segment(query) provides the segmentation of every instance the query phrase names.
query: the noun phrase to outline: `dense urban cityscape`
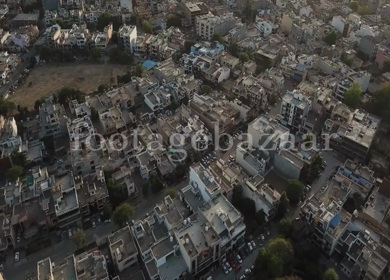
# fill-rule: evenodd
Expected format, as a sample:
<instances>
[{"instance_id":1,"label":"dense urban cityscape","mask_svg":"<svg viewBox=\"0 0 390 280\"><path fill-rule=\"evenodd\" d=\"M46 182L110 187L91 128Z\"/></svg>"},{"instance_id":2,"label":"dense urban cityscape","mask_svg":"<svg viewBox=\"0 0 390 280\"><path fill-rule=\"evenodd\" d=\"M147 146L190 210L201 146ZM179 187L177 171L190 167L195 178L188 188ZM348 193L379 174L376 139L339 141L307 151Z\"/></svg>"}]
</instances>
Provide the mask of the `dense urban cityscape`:
<instances>
[{"instance_id":1,"label":"dense urban cityscape","mask_svg":"<svg viewBox=\"0 0 390 280\"><path fill-rule=\"evenodd\" d=\"M256 280L390 280L390 58L390 2L386 0L230 0L225 1L125 0L13 0L0 2L0 61L2 65L0 90L0 280Z\"/></svg>"}]
</instances>

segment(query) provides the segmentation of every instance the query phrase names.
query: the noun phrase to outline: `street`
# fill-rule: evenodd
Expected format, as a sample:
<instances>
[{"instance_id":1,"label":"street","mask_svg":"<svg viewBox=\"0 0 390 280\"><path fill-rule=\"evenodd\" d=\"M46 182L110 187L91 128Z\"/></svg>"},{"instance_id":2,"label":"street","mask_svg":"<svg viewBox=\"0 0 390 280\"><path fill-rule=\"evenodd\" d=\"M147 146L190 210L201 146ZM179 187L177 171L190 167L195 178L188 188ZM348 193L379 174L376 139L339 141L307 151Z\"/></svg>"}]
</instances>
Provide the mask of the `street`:
<instances>
[{"instance_id":1,"label":"street","mask_svg":"<svg viewBox=\"0 0 390 280\"><path fill-rule=\"evenodd\" d=\"M263 247L267 247L269 242L271 239L275 239L278 235L278 228L276 223L272 222L271 222L266 226L270 233L270 237L266 234L264 234L265 238L265 240L262 244L262 246L259 246L260 241L257 236L253 238L257 246L253 251L253 252L246 256L242 263L242 268L238 271L237 272L234 268L229 274L225 275L223 271L221 267L220 267L212 274L213 280L232 280L239 279L240 276L244 274L245 269L247 269L254 265L259 249Z\"/></svg>"},{"instance_id":2,"label":"street","mask_svg":"<svg viewBox=\"0 0 390 280\"><path fill-rule=\"evenodd\" d=\"M14 257L13 253L7 256L7 261L4 265L4 274L6 279L19 280L26 280L28 275L35 275L37 270L37 262L45 258L50 257L53 262L56 262L73 253L77 248L70 239L67 238L58 243L54 244L50 247L31 255L27 258L21 258L20 261L15 263L13 257ZM110 234L119 228L112 222L108 224L102 223L96 226L96 228L90 228L85 231L87 245L88 244L94 241ZM135 215L132 219L136 220L141 219L148 213L153 210L157 203L160 203L166 195L165 190L156 195L150 195L149 199L144 201L142 205L136 207ZM178 190L184 188L188 183L188 179L174 186L174 188Z\"/></svg>"}]
</instances>

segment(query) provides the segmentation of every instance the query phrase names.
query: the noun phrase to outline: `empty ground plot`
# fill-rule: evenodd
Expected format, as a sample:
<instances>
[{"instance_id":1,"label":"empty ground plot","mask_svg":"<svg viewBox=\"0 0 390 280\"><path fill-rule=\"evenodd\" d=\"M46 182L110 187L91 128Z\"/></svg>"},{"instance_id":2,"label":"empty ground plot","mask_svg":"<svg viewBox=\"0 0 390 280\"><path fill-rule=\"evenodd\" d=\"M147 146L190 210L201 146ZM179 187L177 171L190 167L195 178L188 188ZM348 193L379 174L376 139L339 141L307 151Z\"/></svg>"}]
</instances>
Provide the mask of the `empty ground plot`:
<instances>
[{"instance_id":1,"label":"empty ground plot","mask_svg":"<svg viewBox=\"0 0 390 280\"><path fill-rule=\"evenodd\" d=\"M26 106L30 109L34 107L35 101L40 98L49 96L64 87L72 87L81 90L82 92L89 93L95 91L100 84L109 84L111 76L116 79L117 75L123 75L126 71L126 66L107 64L76 64L50 64L36 67L31 71L29 76L21 87L10 97L10 101L22 106ZM33 82L32 86L28 88L29 82ZM78 78L84 78L84 80L79 82Z\"/></svg>"}]
</instances>

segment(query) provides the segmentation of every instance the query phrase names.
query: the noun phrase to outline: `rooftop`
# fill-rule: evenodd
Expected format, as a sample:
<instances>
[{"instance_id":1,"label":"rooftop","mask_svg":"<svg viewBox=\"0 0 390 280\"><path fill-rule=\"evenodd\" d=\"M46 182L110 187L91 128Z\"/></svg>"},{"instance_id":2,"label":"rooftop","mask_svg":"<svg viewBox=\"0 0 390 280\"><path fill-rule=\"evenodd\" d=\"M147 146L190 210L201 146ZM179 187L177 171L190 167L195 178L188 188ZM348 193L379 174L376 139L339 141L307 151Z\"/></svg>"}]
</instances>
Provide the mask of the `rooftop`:
<instances>
[{"instance_id":1,"label":"rooftop","mask_svg":"<svg viewBox=\"0 0 390 280\"><path fill-rule=\"evenodd\" d=\"M119 262L135 254L137 254L137 250L132 237L131 231L129 226L125 226L127 227L122 228L110 235L108 237L110 249L112 254L115 255L116 260Z\"/></svg>"},{"instance_id":2,"label":"rooftop","mask_svg":"<svg viewBox=\"0 0 390 280\"><path fill-rule=\"evenodd\" d=\"M304 110L308 107L311 106L311 102L305 95L294 90L295 91L287 91L286 93L283 97L283 102L290 103L288 104L293 104L294 106Z\"/></svg>"},{"instance_id":3,"label":"rooftop","mask_svg":"<svg viewBox=\"0 0 390 280\"><path fill-rule=\"evenodd\" d=\"M86 252L76 256L76 262L77 280L88 280L93 279L100 280L104 280L108 279L108 274L106 261L104 255L100 251L96 250L91 252Z\"/></svg>"}]
</instances>

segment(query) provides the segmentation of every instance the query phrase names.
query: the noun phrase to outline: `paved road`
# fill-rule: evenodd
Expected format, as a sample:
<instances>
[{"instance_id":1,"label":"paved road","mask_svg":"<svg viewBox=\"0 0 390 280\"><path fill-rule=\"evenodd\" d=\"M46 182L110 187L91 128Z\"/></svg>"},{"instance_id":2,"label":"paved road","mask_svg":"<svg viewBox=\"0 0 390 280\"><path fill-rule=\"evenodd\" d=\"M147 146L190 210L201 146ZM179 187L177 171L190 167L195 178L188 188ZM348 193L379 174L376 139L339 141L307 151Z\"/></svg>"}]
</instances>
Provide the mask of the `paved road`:
<instances>
[{"instance_id":1,"label":"paved road","mask_svg":"<svg viewBox=\"0 0 390 280\"><path fill-rule=\"evenodd\" d=\"M249 255L244 259L242 265L242 269L241 269L237 272L234 270L227 275L226 276L221 267L216 270L212 275L213 279L214 280L232 280L239 279L239 277L243 274L245 269L250 268L254 263L258 253L259 249L263 247L267 247L270 240L276 238L278 235L277 224L272 222L267 225L267 228L270 232L270 236L265 235L266 239L265 242L263 242L262 246L259 246L259 242L258 237L257 237L253 239L256 243L257 244L257 248Z\"/></svg>"},{"instance_id":2,"label":"paved road","mask_svg":"<svg viewBox=\"0 0 390 280\"><path fill-rule=\"evenodd\" d=\"M13 256L7 259L3 273L7 279L18 280L25 280L29 274L36 273L36 265L39 260L49 257L55 262L60 260L73 253L77 249L70 239L66 239L42 251L35 253L28 258L21 258L20 262L14 263L13 260ZM117 226L113 223L108 224L101 224L96 227L85 230L87 244L92 242L97 239L99 239L117 230ZM144 217L146 213L148 213L153 210L157 203L161 202L165 195L164 191L159 194L152 196L136 209L133 219L137 220ZM180 183L174 187L178 190L188 185L188 180Z\"/></svg>"},{"instance_id":3,"label":"paved road","mask_svg":"<svg viewBox=\"0 0 390 280\"><path fill-rule=\"evenodd\" d=\"M35 50L33 49L27 53L23 54L22 58L23 60L23 62L16 67L13 71L13 73L10 78L10 83L0 88L0 96L4 96L4 95L9 89L12 84L12 82L15 82L22 73L23 70L27 68L30 64L30 58L35 55Z\"/></svg>"}]
</instances>

